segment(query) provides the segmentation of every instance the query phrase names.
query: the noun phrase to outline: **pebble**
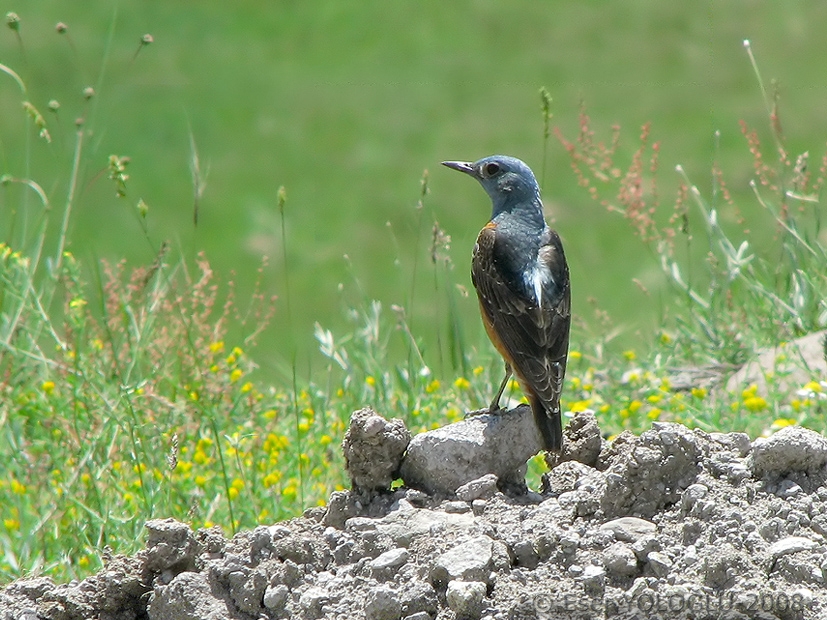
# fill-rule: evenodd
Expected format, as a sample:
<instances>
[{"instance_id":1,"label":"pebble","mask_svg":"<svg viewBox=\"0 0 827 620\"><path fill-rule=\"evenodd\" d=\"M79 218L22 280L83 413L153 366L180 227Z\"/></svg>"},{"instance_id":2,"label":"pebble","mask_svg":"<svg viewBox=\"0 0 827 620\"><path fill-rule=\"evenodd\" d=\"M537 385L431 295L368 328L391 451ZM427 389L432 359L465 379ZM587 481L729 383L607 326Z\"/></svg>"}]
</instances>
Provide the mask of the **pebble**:
<instances>
[{"instance_id":1,"label":"pebble","mask_svg":"<svg viewBox=\"0 0 827 620\"><path fill-rule=\"evenodd\" d=\"M645 536L654 534L657 530L657 526L652 522L636 517L622 517L605 522L600 527L601 530L607 530L613 532L616 540L628 542L633 542Z\"/></svg>"},{"instance_id":2,"label":"pebble","mask_svg":"<svg viewBox=\"0 0 827 620\"><path fill-rule=\"evenodd\" d=\"M450 609L454 611L459 618L466 618L470 620L476 619L480 617L483 599L486 593L487 587L485 583L477 581L470 581L472 582L454 580L449 582L446 591L446 601Z\"/></svg>"}]
</instances>

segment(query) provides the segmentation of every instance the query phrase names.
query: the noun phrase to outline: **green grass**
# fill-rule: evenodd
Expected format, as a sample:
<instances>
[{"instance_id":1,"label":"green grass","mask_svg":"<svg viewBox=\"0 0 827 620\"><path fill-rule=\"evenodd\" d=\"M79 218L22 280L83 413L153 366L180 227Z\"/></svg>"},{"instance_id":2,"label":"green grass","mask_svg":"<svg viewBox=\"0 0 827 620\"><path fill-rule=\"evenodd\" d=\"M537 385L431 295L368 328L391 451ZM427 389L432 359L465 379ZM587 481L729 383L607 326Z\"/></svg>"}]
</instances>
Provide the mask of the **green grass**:
<instances>
[{"instance_id":1,"label":"green grass","mask_svg":"<svg viewBox=\"0 0 827 620\"><path fill-rule=\"evenodd\" d=\"M552 96L553 124L570 134L577 130L577 110L584 99L596 127L623 126L621 155L633 153L638 127L651 120L654 139L663 141L663 169L680 164L706 190L714 131L721 130L718 158L731 176L735 200L749 200L750 162L743 160L739 119L758 127L764 114L740 41L752 38L766 75L780 78L792 153L815 147L803 138L827 131L821 103L827 96L820 60L827 55L827 9L819 3L666 3L654 1L607 5L519 0L503 8L492 2L420 3L415 12L407 4L370 1L347 7L330 0L311 3L258 3L230 8L216 0L148 4L135 0L77 2L0 0L0 13L18 12L25 54L10 30L0 33L0 61L14 67L28 84L32 101L48 119L47 102L55 98L63 107L50 123L56 145L27 147L16 128L20 101L9 82L0 93L0 161L12 175L27 177L26 167L56 172L55 186L43 188L51 196L64 190L74 131L73 121L88 109L91 136L82 167L70 246L82 260L127 258L130 265L149 265L158 249L132 233L133 207L141 197L149 206L152 239L168 241L190 260L205 249L219 272L234 270L240 291L250 292L263 253L272 259L263 283L278 295L276 324L287 321L276 194L285 185L293 312L291 318L303 370L320 362L310 352L314 322L343 329L338 289L352 287L351 264L367 295L389 304L412 304L399 293L409 289L417 247L417 188L423 169L430 169L433 194L425 204L425 226L436 218L453 241L449 256L463 275L475 236L489 214L486 200L472 184L459 183L437 162L502 152L522 157L543 177L549 208L567 244L575 279L574 308L590 321L589 299L596 299L621 328L619 349L648 337L662 317L630 281L638 277L655 293L666 286L649 254L632 240L616 234L617 218L587 200L569 175L566 152L551 143L545 171L537 89L545 85ZM100 174L110 154L131 157L128 203L116 201ZM192 227L193 193L189 170L191 134L207 177L197 228ZM275 325L266 335L273 354L262 355L262 367L289 379L280 352L290 344ZM415 312L425 317L433 306L430 282L420 269ZM156 40L133 61L140 37L148 31ZM87 106L79 94L90 84L100 95ZM476 311L471 298L456 301L463 317ZM678 175L664 175L664 190L677 187ZM53 30L59 20L69 25L68 37ZM435 346L436 333L422 333L429 350Z\"/></svg>"},{"instance_id":2,"label":"green grass","mask_svg":"<svg viewBox=\"0 0 827 620\"><path fill-rule=\"evenodd\" d=\"M527 2L506 17L485 3L435 10L415 24L401 5L384 5L386 29L368 29L366 43L357 38L357 15L334 4L258 7L256 16L167 3L150 17L134 3L121 2L115 21L110 9L60 15L45 1L42 10L3 32L0 81L0 419L2 582L35 571L63 579L87 575L100 565L105 544L122 553L140 548L145 519L170 515L198 527L218 523L227 533L295 515L346 485L339 445L351 411L368 405L387 416L402 416L413 432L448 423L489 402L502 368L482 332L467 274L468 249L489 208L479 188L422 171L441 159L499 152L535 152L534 167L548 154L546 193L565 239L576 295L576 317L564 403L567 411L595 410L606 434L645 430L653 420L672 420L713 431L743 430L755 436L791 422L824 429L823 384L814 376L800 394L674 390L674 368L740 363L751 351L824 327L827 317L821 196L825 174L822 139L810 144L819 97L811 92L786 126L788 139L775 121L772 87L761 90L741 45L728 52L717 28L737 15L671 13L664 7L639 16L562 6L550 12ZM744 136L734 119L717 141L666 77L676 61L701 70L697 49L667 44L669 35L688 45L697 29L710 28L715 59L727 58L727 70L708 78L752 90ZM641 69L640 84L657 84L634 98L641 110L609 108L632 94L623 78L597 87L617 66L600 48L651 45L670 50ZM510 73L491 79L491 43L540 39L552 31L552 46L592 51L564 57L521 42L503 60ZM555 81L564 83L552 92L557 132L544 140L538 89ZM762 11L777 18L779 32L811 27L796 10ZM602 93L578 118L575 88ZM604 58L603 77L573 77L597 58ZM723 89L707 97L726 109L739 98ZM609 109L629 120L614 143ZM453 36L460 21L480 30ZM193 226L193 193L198 193L199 224ZM643 141L635 128L655 118ZM52 31L58 19L70 24L63 35ZM810 149L806 171L798 154ZM139 44L149 30L157 43ZM634 274L648 293L629 284Z\"/></svg>"}]
</instances>

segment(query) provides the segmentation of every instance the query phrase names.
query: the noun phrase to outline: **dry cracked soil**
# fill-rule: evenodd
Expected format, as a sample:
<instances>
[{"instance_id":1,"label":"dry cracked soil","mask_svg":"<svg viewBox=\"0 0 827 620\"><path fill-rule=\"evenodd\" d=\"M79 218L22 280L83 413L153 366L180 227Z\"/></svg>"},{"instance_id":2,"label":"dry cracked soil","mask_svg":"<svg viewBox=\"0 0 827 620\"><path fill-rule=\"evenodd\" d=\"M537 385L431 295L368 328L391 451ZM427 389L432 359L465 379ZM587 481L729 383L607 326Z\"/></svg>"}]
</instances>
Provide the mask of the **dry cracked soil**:
<instances>
[{"instance_id":1,"label":"dry cracked soil","mask_svg":"<svg viewBox=\"0 0 827 620\"><path fill-rule=\"evenodd\" d=\"M599 440L576 459L553 463L541 493L522 490L489 474L464 484L453 493L433 493L404 486L393 490L356 490L332 494L327 507L309 509L302 517L225 537L217 527L193 532L187 525L170 519L147 522L147 547L133 556L114 556L99 573L80 582L57 584L45 577L21 579L0 590L0 620L144 619L162 620L366 618L370 620L486 619L496 620L628 618L827 619L827 438L801 427L788 427L767 438L753 441L742 433L707 433L674 424L657 424L639 437L624 433L610 443ZM383 426L371 418L380 434Z\"/></svg>"}]
</instances>

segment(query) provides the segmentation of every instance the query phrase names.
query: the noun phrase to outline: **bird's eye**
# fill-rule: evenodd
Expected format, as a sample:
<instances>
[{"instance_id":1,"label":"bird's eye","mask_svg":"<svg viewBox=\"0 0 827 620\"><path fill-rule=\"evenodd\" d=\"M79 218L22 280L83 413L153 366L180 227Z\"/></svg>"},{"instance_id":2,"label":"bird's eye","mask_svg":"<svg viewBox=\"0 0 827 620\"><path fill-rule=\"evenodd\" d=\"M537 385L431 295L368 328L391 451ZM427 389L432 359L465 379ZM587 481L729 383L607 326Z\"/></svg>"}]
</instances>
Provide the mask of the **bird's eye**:
<instances>
[{"instance_id":1,"label":"bird's eye","mask_svg":"<svg viewBox=\"0 0 827 620\"><path fill-rule=\"evenodd\" d=\"M484 166L484 171L486 176L489 177L493 176L500 172L500 168L499 164L491 162Z\"/></svg>"}]
</instances>

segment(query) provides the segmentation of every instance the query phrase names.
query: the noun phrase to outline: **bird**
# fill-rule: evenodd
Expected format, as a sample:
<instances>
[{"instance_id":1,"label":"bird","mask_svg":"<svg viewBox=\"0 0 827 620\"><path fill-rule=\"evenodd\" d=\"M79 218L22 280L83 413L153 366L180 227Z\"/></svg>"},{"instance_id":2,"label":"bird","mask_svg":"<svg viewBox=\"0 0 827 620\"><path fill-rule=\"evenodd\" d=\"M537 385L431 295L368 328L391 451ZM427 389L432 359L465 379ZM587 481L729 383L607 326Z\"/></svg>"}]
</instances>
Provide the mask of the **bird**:
<instances>
[{"instance_id":1,"label":"bird","mask_svg":"<svg viewBox=\"0 0 827 620\"><path fill-rule=\"evenodd\" d=\"M562 421L560 400L564 381L568 351L571 311L570 276L560 236L546 223L538 184L532 171L524 162L514 157L495 155L474 162L446 161L441 164L475 178L487 192L492 202L492 215L478 235L472 254L471 277L478 296L480 311L487 334L505 362L505 377L488 409L493 414L500 410L499 402L510 377L514 374L528 400L546 452L560 452L562 445Z\"/></svg>"}]
</instances>

